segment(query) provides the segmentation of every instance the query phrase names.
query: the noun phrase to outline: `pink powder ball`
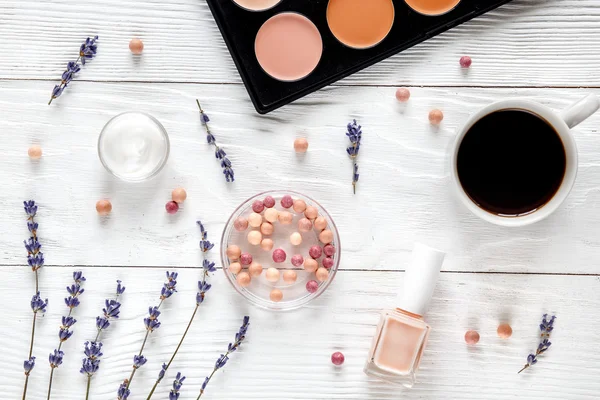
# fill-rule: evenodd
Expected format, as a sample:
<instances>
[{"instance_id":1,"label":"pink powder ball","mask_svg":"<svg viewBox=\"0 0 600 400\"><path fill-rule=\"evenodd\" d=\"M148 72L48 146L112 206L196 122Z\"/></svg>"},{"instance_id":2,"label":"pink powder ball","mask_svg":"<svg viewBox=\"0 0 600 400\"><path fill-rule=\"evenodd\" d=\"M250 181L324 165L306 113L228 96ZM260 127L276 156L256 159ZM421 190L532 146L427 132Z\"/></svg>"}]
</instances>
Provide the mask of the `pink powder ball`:
<instances>
[{"instance_id":1,"label":"pink powder ball","mask_svg":"<svg viewBox=\"0 0 600 400\"><path fill-rule=\"evenodd\" d=\"M398 88L396 91L395 95L397 100L400 102L406 102L409 100L410 96L410 92L408 89L404 88Z\"/></svg>"},{"instance_id":2,"label":"pink powder ball","mask_svg":"<svg viewBox=\"0 0 600 400\"><path fill-rule=\"evenodd\" d=\"M327 246L324 246L323 250L326 256L331 257L335 254L335 248L333 245L329 244L325 245Z\"/></svg>"},{"instance_id":3,"label":"pink powder ball","mask_svg":"<svg viewBox=\"0 0 600 400\"><path fill-rule=\"evenodd\" d=\"M284 250L279 248L275 250L274 249L272 256L274 262L279 263L283 263L286 259L286 254Z\"/></svg>"},{"instance_id":4,"label":"pink powder ball","mask_svg":"<svg viewBox=\"0 0 600 400\"><path fill-rule=\"evenodd\" d=\"M144 46L143 42L139 39L137 38L133 38L129 43L129 48L132 54L137 55L138 55L142 54Z\"/></svg>"},{"instance_id":5,"label":"pink powder ball","mask_svg":"<svg viewBox=\"0 0 600 400\"><path fill-rule=\"evenodd\" d=\"M471 57L467 56L462 56L464 57L461 57L459 62L461 67L464 68L468 68L471 66L472 62L472 61Z\"/></svg>"},{"instance_id":6,"label":"pink powder ball","mask_svg":"<svg viewBox=\"0 0 600 400\"><path fill-rule=\"evenodd\" d=\"M110 201L108 200L98 200L96 204L96 209L99 215L109 215L112 209L112 205Z\"/></svg>"},{"instance_id":7,"label":"pink powder ball","mask_svg":"<svg viewBox=\"0 0 600 400\"><path fill-rule=\"evenodd\" d=\"M291 196L289 195L285 195L281 200L281 206L287 209L292 207L294 202Z\"/></svg>"},{"instance_id":8,"label":"pink powder ball","mask_svg":"<svg viewBox=\"0 0 600 400\"><path fill-rule=\"evenodd\" d=\"M178 203L182 203L186 200L187 196L185 189L178 187L179 188L175 188L172 192L172 200Z\"/></svg>"},{"instance_id":9,"label":"pink powder ball","mask_svg":"<svg viewBox=\"0 0 600 400\"><path fill-rule=\"evenodd\" d=\"M310 220L306 218L303 218L298 221L298 227L299 231L304 232L308 232L312 229L313 225L313 224Z\"/></svg>"},{"instance_id":10,"label":"pink powder ball","mask_svg":"<svg viewBox=\"0 0 600 400\"><path fill-rule=\"evenodd\" d=\"M298 199L294 201L293 208L295 212L299 213L303 213L306 209L306 205L305 201L301 200L302 199Z\"/></svg>"},{"instance_id":11,"label":"pink powder ball","mask_svg":"<svg viewBox=\"0 0 600 400\"><path fill-rule=\"evenodd\" d=\"M252 263L253 259L252 255L248 253L242 253L240 257L240 261L242 265L249 265Z\"/></svg>"},{"instance_id":12,"label":"pink powder ball","mask_svg":"<svg viewBox=\"0 0 600 400\"><path fill-rule=\"evenodd\" d=\"M31 146L28 150L28 156L32 159L40 159L42 156L42 148L38 145L33 145L35 146Z\"/></svg>"},{"instance_id":13,"label":"pink powder ball","mask_svg":"<svg viewBox=\"0 0 600 400\"><path fill-rule=\"evenodd\" d=\"M294 142L294 148L297 153L305 153L307 150L309 146L308 141L304 138L297 138Z\"/></svg>"},{"instance_id":14,"label":"pink powder ball","mask_svg":"<svg viewBox=\"0 0 600 400\"><path fill-rule=\"evenodd\" d=\"M166 203L165 208L168 214L174 214L178 212L179 206L175 201L170 201Z\"/></svg>"},{"instance_id":15,"label":"pink powder ball","mask_svg":"<svg viewBox=\"0 0 600 400\"><path fill-rule=\"evenodd\" d=\"M312 259L306 259L304 263L304 270L308 272L313 272L317 271L318 267L318 263L316 260Z\"/></svg>"},{"instance_id":16,"label":"pink powder ball","mask_svg":"<svg viewBox=\"0 0 600 400\"><path fill-rule=\"evenodd\" d=\"M334 265L334 261L333 258L329 257L327 257L323 259L322 262L323 267L329 269Z\"/></svg>"},{"instance_id":17,"label":"pink powder ball","mask_svg":"<svg viewBox=\"0 0 600 400\"><path fill-rule=\"evenodd\" d=\"M466 332L464 337L465 341L468 345L474 345L478 343L480 339L480 336L478 332L471 330L470 330Z\"/></svg>"},{"instance_id":18,"label":"pink powder ball","mask_svg":"<svg viewBox=\"0 0 600 400\"><path fill-rule=\"evenodd\" d=\"M248 227L249 223L247 219L243 217L238 217L234 222L234 227L236 231L241 231L239 232L245 231Z\"/></svg>"},{"instance_id":19,"label":"pink powder ball","mask_svg":"<svg viewBox=\"0 0 600 400\"><path fill-rule=\"evenodd\" d=\"M255 200L252 205L252 210L256 213L261 213L264 209L265 207L262 201L258 200Z\"/></svg>"},{"instance_id":20,"label":"pink powder ball","mask_svg":"<svg viewBox=\"0 0 600 400\"><path fill-rule=\"evenodd\" d=\"M343 364L345 360L345 359L344 355L340 352L336 352L332 354L331 359L332 363L337 366L339 366Z\"/></svg>"},{"instance_id":21,"label":"pink powder ball","mask_svg":"<svg viewBox=\"0 0 600 400\"><path fill-rule=\"evenodd\" d=\"M304 259L302 255L297 254L292 257L291 262L295 267L299 267L304 263Z\"/></svg>"},{"instance_id":22,"label":"pink powder ball","mask_svg":"<svg viewBox=\"0 0 600 400\"><path fill-rule=\"evenodd\" d=\"M266 208L270 208L274 207L275 203L275 199L271 196L266 196L264 200L263 199L263 204Z\"/></svg>"},{"instance_id":23,"label":"pink powder ball","mask_svg":"<svg viewBox=\"0 0 600 400\"><path fill-rule=\"evenodd\" d=\"M443 112L439 109L435 109L429 112L429 120L432 125L439 125L442 121L444 118Z\"/></svg>"},{"instance_id":24,"label":"pink powder ball","mask_svg":"<svg viewBox=\"0 0 600 400\"><path fill-rule=\"evenodd\" d=\"M319 284L318 282L314 280L311 280L306 283L306 288L309 293L314 293L318 290Z\"/></svg>"},{"instance_id":25,"label":"pink powder ball","mask_svg":"<svg viewBox=\"0 0 600 400\"><path fill-rule=\"evenodd\" d=\"M322 254L322 249L320 246L314 245L309 250L309 255L314 259L318 259Z\"/></svg>"}]
</instances>

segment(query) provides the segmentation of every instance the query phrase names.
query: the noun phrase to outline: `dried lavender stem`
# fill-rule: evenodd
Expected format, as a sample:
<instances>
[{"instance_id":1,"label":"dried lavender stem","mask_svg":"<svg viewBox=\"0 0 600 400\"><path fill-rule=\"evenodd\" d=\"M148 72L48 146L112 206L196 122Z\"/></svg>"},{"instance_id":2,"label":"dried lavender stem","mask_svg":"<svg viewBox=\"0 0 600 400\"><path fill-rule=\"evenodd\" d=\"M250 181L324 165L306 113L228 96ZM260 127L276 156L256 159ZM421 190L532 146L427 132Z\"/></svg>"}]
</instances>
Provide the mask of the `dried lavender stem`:
<instances>
[{"instance_id":1,"label":"dried lavender stem","mask_svg":"<svg viewBox=\"0 0 600 400\"><path fill-rule=\"evenodd\" d=\"M48 400L50 399L52 386L53 377L54 369L56 368L51 367L51 371L50 375L49 384L48 390L47 399ZM62 347L63 342L61 341L59 341L59 345L57 350L60 351ZM69 312L67 316L68 317L70 317L72 313L73 309L74 308L69 308Z\"/></svg>"},{"instance_id":2,"label":"dried lavender stem","mask_svg":"<svg viewBox=\"0 0 600 400\"><path fill-rule=\"evenodd\" d=\"M75 64L76 64L81 60L81 56L80 56L76 59ZM48 103L48 105L50 105L54 99L54 97L51 97L51 98ZM63 84L65 83L61 82L61 87L65 85Z\"/></svg>"},{"instance_id":3,"label":"dried lavender stem","mask_svg":"<svg viewBox=\"0 0 600 400\"><path fill-rule=\"evenodd\" d=\"M88 375L86 391L86 395L85 399L88 400L89 396L91 381L91 376Z\"/></svg>"},{"instance_id":4,"label":"dried lavender stem","mask_svg":"<svg viewBox=\"0 0 600 400\"><path fill-rule=\"evenodd\" d=\"M23 395L22 399L24 400L26 399L26 395L27 391L28 381L29 375L26 375L26 379L25 381Z\"/></svg>"}]
</instances>

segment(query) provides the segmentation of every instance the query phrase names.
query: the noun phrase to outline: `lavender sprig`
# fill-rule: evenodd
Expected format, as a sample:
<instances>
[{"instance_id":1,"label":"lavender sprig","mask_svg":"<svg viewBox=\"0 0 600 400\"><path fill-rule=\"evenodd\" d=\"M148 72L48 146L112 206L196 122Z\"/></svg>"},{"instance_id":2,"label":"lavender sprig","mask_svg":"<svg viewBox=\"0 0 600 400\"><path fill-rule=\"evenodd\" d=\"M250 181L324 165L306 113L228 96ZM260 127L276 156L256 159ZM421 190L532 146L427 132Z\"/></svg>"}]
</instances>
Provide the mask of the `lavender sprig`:
<instances>
[{"instance_id":1,"label":"lavender sprig","mask_svg":"<svg viewBox=\"0 0 600 400\"><path fill-rule=\"evenodd\" d=\"M352 182L354 195L356 192L356 186L359 179L358 169L358 165L356 162L357 157L360 149L362 136L362 127L358 125L356 120L353 120L353 122L347 124L347 129L346 136L350 139L350 144L346 149L348 154L353 161L353 178Z\"/></svg>"},{"instance_id":2,"label":"lavender sprig","mask_svg":"<svg viewBox=\"0 0 600 400\"><path fill-rule=\"evenodd\" d=\"M99 340L102 332L108 328L111 324L110 320L119 318L121 304L118 300L120 295L122 295L125 291L126 287L122 286L122 282L117 279L117 283L115 299L111 300L107 299L105 301L105 308L103 308L103 316L96 316L96 323L97 333L95 339L91 342L85 342L85 346L84 353L87 357L82 360L82 367L79 372L82 374L87 375L86 400L89 398L91 379L94 374L99 370L100 358L103 355L101 351L103 344Z\"/></svg>"},{"instance_id":3,"label":"lavender sprig","mask_svg":"<svg viewBox=\"0 0 600 400\"><path fill-rule=\"evenodd\" d=\"M201 231L201 238L199 246L202 251L203 258L202 267L202 278L198 283L198 291L196 295L196 304L187 326L181 338L168 363L163 363L157 378L150 392L147 397L147 400L150 400L154 393L158 385L164 377L168 369L174 360L188 332L196 314L200 306L203 302L207 293L210 289L211 285L207 283L207 278L211 272L216 272L215 264L206 259L206 253L211 250L215 245L208 240L208 233L205 229L201 221L196 221Z\"/></svg>"},{"instance_id":4,"label":"lavender sprig","mask_svg":"<svg viewBox=\"0 0 600 400\"><path fill-rule=\"evenodd\" d=\"M205 127L207 134L207 142L215 147L215 157L221 162L221 166L223 169L223 173L227 182L235 182L234 173L231 162L226 156L226 152L220 147L216 143L216 139L210 130L208 123L210 120L208 116L204 111L201 106L198 99L196 99L197 104L199 109L201 121Z\"/></svg>"},{"instance_id":5,"label":"lavender sprig","mask_svg":"<svg viewBox=\"0 0 600 400\"><path fill-rule=\"evenodd\" d=\"M148 317L144 318L144 322L146 333L140 349L137 355L134 354L132 370L129 378L122 383L117 392L117 400L126 400L130 393L129 388L137 370L147 362L147 359L142 355L148 338L150 334L162 325L158 319L161 313L159 310L165 300L173 295L177 291L176 289L178 273L166 271L166 279L161 289L159 297L160 301L157 306L149 307Z\"/></svg>"},{"instance_id":6,"label":"lavender sprig","mask_svg":"<svg viewBox=\"0 0 600 400\"><path fill-rule=\"evenodd\" d=\"M63 73L61 77L61 83L53 88L51 98L48 103L49 106L55 98L59 97L71 82L75 75L81 70L81 66L86 64L86 60L91 59L96 55L97 49L96 41L99 39L97 35L93 38L88 37L84 43L80 47L78 58L73 62L68 62L66 70Z\"/></svg>"},{"instance_id":7,"label":"lavender sprig","mask_svg":"<svg viewBox=\"0 0 600 400\"><path fill-rule=\"evenodd\" d=\"M528 355L526 365L517 373L520 373L534 365L538 362L538 356L546 352L550 347L552 343L549 340L550 335L554 328L553 324L556 318L557 317L553 316L548 320L548 314L544 314L543 317L542 322L539 327L541 332L540 336L541 338L537 348L536 352Z\"/></svg>"},{"instance_id":8,"label":"lavender sprig","mask_svg":"<svg viewBox=\"0 0 600 400\"><path fill-rule=\"evenodd\" d=\"M73 274L73 278L74 284L65 288L69 294L64 300L69 310L67 316L62 316L62 323L59 329L59 345L53 352L49 354L49 361L51 370L50 375L47 397L48 400L50 399L54 372L55 368L58 368L62 363L64 353L61 349L64 342L72 336L73 332L74 331L70 330L77 320L71 316L74 309L81 304L78 297L85 291L80 285L86 280L81 271L75 271Z\"/></svg>"},{"instance_id":9,"label":"lavender sprig","mask_svg":"<svg viewBox=\"0 0 600 400\"><path fill-rule=\"evenodd\" d=\"M229 343L227 352L219 357L216 362L213 370L211 374L205 378L203 383L199 394L197 400L201 398L201 397L205 391L206 387L214 375L218 370L223 368L227 363L229 359L229 355L237 350L245 339L246 335L249 325L249 316L245 316L243 319L243 323L239 330L235 336L235 340L233 343Z\"/></svg>"},{"instance_id":10,"label":"lavender sprig","mask_svg":"<svg viewBox=\"0 0 600 400\"><path fill-rule=\"evenodd\" d=\"M35 274L35 293L30 302L31 307L33 314L32 329L28 357L23 363L24 367L25 380L24 385L22 399L25 400L27 392L29 376L35 365L35 359L37 358L32 355L34 342L36 322L38 313L45 313L48 304L48 300L43 300L40 296L38 271L44 264L44 255L40 250L42 246L39 242L37 235L37 231L39 226L35 219L38 209L34 200L24 201L24 210L27 216L27 226L30 236L28 240L23 242L27 251L27 263Z\"/></svg>"},{"instance_id":11,"label":"lavender sprig","mask_svg":"<svg viewBox=\"0 0 600 400\"><path fill-rule=\"evenodd\" d=\"M185 376L182 376L181 372L178 372L174 381L173 380L173 385L171 390L169 394L169 400L178 400L180 396L180 390L182 386L183 382L186 378Z\"/></svg>"}]
</instances>

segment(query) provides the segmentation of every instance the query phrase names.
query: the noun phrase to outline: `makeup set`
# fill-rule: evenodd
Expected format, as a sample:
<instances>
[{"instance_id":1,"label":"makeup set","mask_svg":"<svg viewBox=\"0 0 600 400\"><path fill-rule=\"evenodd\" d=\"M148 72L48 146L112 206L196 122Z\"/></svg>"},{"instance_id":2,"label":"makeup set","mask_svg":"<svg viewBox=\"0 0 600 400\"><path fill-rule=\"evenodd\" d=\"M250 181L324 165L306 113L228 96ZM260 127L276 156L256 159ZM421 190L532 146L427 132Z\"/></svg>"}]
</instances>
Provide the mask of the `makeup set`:
<instances>
[{"instance_id":1,"label":"makeup set","mask_svg":"<svg viewBox=\"0 0 600 400\"><path fill-rule=\"evenodd\" d=\"M257 111L262 114L267 113L408 48L510 1L506 0L207 0L211 10Z\"/></svg>"}]
</instances>

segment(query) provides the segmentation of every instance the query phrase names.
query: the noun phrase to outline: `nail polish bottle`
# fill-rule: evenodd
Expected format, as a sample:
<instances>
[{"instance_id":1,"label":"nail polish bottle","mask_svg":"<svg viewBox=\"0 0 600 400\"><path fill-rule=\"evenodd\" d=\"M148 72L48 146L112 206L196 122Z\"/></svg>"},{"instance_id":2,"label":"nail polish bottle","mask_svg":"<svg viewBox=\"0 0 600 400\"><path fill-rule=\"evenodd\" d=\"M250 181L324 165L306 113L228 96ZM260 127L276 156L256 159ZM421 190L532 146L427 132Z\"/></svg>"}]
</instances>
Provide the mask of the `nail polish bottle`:
<instances>
[{"instance_id":1,"label":"nail polish bottle","mask_svg":"<svg viewBox=\"0 0 600 400\"><path fill-rule=\"evenodd\" d=\"M424 321L423 317L433 293L445 255L445 253L418 243L414 247L411 263L406 270L403 289L398 295L396 303L398 308L382 312L381 316L364 371L368 375L410 388L414 385L422 354L426 346L431 327Z\"/></svg>"}]
</instances>

